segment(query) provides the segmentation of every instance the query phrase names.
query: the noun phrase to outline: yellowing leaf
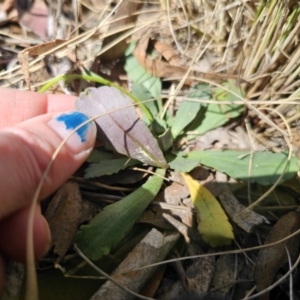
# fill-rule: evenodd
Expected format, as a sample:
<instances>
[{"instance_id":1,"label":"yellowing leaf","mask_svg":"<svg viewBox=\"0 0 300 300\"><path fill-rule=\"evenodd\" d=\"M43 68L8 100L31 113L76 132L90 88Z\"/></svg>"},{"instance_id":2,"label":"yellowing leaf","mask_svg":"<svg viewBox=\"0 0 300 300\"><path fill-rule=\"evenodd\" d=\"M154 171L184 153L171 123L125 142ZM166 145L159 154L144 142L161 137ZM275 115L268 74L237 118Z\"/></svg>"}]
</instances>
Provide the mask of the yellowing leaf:
<instances>
[{"instance_id":1,"label":"yellowing leaf","mask_svg":"<svg viewBox=\"0 0 300 300\"><path fill-rule=\"evenodd\" d=\"M199 221L198 226L198 230L202 236L204 241L211 245L213 247L218 247L222 246L229 245L234 238L233 231L232 227L228 220L226 215L219 203L211 193L203 186L186 173L181 173L188 186L190 193L191 198L194 205L197 211Z\"/></svg>"}]
</instances>

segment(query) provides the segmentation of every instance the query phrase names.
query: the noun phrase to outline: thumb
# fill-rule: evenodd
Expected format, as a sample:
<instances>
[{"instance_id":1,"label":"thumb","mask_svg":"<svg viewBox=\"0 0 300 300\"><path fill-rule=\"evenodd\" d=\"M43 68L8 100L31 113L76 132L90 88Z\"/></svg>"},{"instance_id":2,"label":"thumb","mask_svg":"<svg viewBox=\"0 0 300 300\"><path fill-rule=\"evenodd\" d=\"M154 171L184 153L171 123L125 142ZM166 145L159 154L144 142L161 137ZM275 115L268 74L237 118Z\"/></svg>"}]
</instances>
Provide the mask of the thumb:
<instances>
[{"instance_id":1,"label":"thumb","mask_svg":"<svg viewBox=\"0 0 300 300\"><path fill-rule=\"evenodd\" d=\"M52 114L47 114L33 118L10 128L6 128L0 131L0 176L1 180L0 191L0 219L1 219L19 210L29 206L32 200L35 191L44 171L50 161L53 154L64 138L70 134L77 126L88 120L88 117L81 113L73 111L56 116ZM76 131L67 142L59 153L52 166L42 189L40 197L41 199L49 195L54 191L76 171L85 160L91 151L95 142L96 134L96 126L94 122L90 122Z\"/></svg>"}]
</instances>

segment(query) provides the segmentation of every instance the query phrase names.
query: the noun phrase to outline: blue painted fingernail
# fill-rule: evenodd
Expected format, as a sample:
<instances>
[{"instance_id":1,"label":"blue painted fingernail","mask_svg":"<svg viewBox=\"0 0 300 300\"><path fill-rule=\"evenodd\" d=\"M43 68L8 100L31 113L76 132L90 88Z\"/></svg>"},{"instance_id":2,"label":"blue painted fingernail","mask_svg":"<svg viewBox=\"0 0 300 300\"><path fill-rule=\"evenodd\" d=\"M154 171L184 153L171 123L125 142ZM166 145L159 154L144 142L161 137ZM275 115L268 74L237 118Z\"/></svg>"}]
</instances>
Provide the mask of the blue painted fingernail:
<instances>
[{"instance_id":1,"label":"blue painted fingernail","mask_svg":"<svg viewBox=\"0 0 300 300\"><path fill-rule=\"evenodd\" d=\"M65 124L67 130L73 130L81 124L87 121L89 118L85 115L79 112L73 111L75 112L69 113L70 114L65 113L56 118L57 121L62 122ZM76 133L80 138L82 143L86 141L86 133L89 126L91 126L91 123L87 123L77 130Z\"/></svg>"},{"instance_id":2,"label":"blue painted fingernail","mask_svg":"<svg viewBox=\"0 0 300 300\"><path fill-rule=\"evenodd\" d=\"M47 123L60 137L64 139L65 137L69 136L71 132L81 124L90 119L81 112L74 111L72 112L64 113L54 118ZM87 148L91 143L93 145L95 139L96 133L96 127L94 122L90 122L77 129L75 133L68 139L67 143L75 152L79 152Z\"/></svg>"}]
</instances>

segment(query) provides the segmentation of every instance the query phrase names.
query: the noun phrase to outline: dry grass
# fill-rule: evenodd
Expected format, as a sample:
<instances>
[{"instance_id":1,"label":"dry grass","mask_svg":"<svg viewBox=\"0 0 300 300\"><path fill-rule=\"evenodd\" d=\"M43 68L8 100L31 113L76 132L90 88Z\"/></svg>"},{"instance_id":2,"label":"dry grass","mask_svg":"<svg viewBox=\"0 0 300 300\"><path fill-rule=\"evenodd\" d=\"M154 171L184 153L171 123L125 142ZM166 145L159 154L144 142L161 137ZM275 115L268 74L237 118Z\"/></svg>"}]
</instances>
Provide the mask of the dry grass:
<instances>
[{"instance_id":1,"label":"dry grass","mask_svg":"<svg viewBox=\"0 0 300 300\"><path fill-rule=\"evenodd\" d=\"M110 9L109 4L103 1L99 8L94 8L92 3L84 2L77 8L78 15L74 15L74 19L56 18L56 28L63 28L64 42L49 49L38 48L37 54L29 55L28 69L31 74L31 84L33 89L37 89L53 76L41 71L45 69L45 58L52 58L52 65L67 57L71 63L70 73L75 69L90 69L95 59L125 38L135 38L140 36L145 32L145 28L150 31L150 36L164 42L170 43L191 69L201 68L210 73L227 73L234 74L245 80L240 85L246 92L245 100L272 100L272 105L257 105L258 110L262 110L268 107L276 110L265 113L272 119L275 114L279 113L286 117L289 124L294 126L299 116L296 106L284 103L298 100L300 91L299 86L299 75L300 69L298 63L300 54L299 41L299 7L296 1L263 1L259 3L252 1L182 1L161 0L159 4L148 3L143 9L135 13L139 15L137 24L122 24L122 30L121 35L101 49L102 39L120 31L119 21L111 18L115 8ZM16 53L31 46L47 44L35 36L30 34L26 35L14 25L9 25L1 28L0 33L3 43L2 48L6 50L6 56L16 57ZM25 89L24 75L17 61L10 63L8 71L3 70L0 75L1 86L12 86ZM183 80L176 88L177 93L182 87ZM283 121L279 121L279 126L284 127ZM278 105L274 105L274 101L278 101Z\"/></svg>"},{"instance_id":2,"label":"dry grass","mask_svg":"<svg viewBox=\"0 0 300 300\"><path fill-rule=\"evenodd\" d=\"M63 41L50 45L32 34L23 31L13 23L8 23L0 29L0 34L2 41L2 56L9 58L1 63L3 70L0 74L0 83L2 87L13 87L24 89L30 85L33 90L37 90L60 73L55 73L64 59L68 60L70 67L68 74L84 72L91 69L102 69L106 62L104 53L114 52L114 46L119 47L125 39L130 40L138 39L146 33L153 39L171 45L180 58L179 63L184 63L188 68L184 76L171 81L172 87L168 92L165 110L167 110L178 94L183 91L188 78L192 83L208 82L212 88L221 86L219 80L199 78L190 74L194 71L219 75L230 74L236 76L236 82L245 92L245 97L241 101L248 108L247 115L249 121L245 126L254 151L258 145L275 150L280 150L287 146L291 149L291 143L297 152L300 147L297 122L300 116L299 106L300 92L300 46L300 8L297 1L288 1L264 0L257 2L250 0L239 1L201 0L171 0L149 1L137 11L128 11L138 16L137 21L123 22L124 17L113 18L114 14L122 1L112 8L106 0L98 3L99 7L95 7L92 1L82 1L74 10L74 19L60 18L59 14L55 14L55 28L63 29ZM50 92L65 92L62 85L54 85ZM17 60L17 54L23 59L23 70ZM46 64L52 67L52 74L46 72ZM260 198L263 198L274 189L275 185ZM81 87L77 87L73 93L79 93ZM54 5L50 10L58 12ZM108 43L101 44L111 36ZM16 59L8 64L10 58ZM34 50L30 46L37 46ZM26 78L30 72L30 79ZM272 142L276 136L276 143Z\"/></svg>"}]
</instances>

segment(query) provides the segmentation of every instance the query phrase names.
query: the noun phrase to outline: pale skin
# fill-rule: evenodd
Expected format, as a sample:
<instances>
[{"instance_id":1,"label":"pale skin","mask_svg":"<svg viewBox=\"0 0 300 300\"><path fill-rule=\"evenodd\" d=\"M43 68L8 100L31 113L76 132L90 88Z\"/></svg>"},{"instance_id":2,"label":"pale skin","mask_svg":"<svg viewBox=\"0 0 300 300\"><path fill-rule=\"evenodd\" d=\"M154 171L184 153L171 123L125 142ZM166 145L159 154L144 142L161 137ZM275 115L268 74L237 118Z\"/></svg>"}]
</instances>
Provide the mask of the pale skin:
<instances>
[{"instance_id":1,"label":"pale skin","mask_svg":"<svg viewBox=\"0 0 300 300\"><path fill-rule=\"evenodd\" d=\"M74 97L63 95L50 95L7 89L0 89L0 296L5 283L5 263L4 256L23 262L25 261L26 245L26 231L29 208L37 185L53 153L63 139L47 126L47 122L56 115L62 112L74 110ZM65 145L54 163L40 195L41 200L52 193L69 178L84 161L88 153L75 158L76 154ZM38 259L48 250L51 239L48 225L37 206L35 215L34 230L34 242L35 254ZM95 136L84 145L84 151L92 148L95 141Z\"/></svg>"}]
</instances>

